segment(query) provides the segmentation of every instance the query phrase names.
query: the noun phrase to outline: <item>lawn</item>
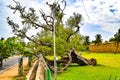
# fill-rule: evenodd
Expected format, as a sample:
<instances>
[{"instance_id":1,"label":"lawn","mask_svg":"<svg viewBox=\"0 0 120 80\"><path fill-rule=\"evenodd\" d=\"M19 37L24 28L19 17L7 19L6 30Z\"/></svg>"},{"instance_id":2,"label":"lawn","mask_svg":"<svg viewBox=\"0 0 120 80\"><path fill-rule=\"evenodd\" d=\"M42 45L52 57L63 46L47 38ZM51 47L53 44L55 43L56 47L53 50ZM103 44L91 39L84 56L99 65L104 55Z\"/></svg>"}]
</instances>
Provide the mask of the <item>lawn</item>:
<instances>
[{"instance_id":1,"label":"lawn","mask_svg":"<svg viewBox=\"0 0 120 80\"><path fill-rule=\"evenodd\" d=\"M96 58L97 60L98 65L96 66L79 66L76 64L72 64L67 70L62 73L59 73L57 79L58 80L120 80L120 54L116 54L104 53L92 53L86 54L88 53L82 53L82 57L83 56L87 58Z\"/></svg>"}]
</instances>

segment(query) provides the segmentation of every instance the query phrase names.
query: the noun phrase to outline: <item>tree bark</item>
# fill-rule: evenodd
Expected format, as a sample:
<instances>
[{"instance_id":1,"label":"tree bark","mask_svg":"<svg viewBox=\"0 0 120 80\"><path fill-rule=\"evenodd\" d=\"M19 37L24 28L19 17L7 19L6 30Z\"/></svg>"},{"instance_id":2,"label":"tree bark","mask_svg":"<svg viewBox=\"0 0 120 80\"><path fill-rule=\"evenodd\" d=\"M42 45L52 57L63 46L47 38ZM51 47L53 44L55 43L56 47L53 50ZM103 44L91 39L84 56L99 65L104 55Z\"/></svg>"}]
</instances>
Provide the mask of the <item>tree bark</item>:
<instances>
[{"instance_id":1,"label":"tree bark","mask_svg":"<svg viewBox=\"0 0 120 80\"><path fill-rule=\"evenodd\" d=\"M57 61L57 64L61 64L62 63L66 65L60 69L57 69L57 72L62 72L68 68L72 61L72 59L70 53L68 53L68 55L67 60L62 60L62 59ZM54 71L54 66L53 68L54 64L54 61L53 60L45 59L47 63L49 68L50 68L53 73Z\"/></svg>"},{"instance_id":2,"label":"tree bark","mask_svg":"<svg viewBox=\"0 0 120 80\"><path fill-rule=\"evenodd\" d=\"M18 76L23 76L23 57L19 58L18 62L19 62L18 72Z\"/></svg>"},{"instance_id":3,"label":"tree bark","mask_svg":"<svg viewBox=\"0 0 120 80\"><path fill-rule=\"evenodd\" d=\"M96 59L92 58L91 59L87 59L83 57L82 56L77 54L77 52L73 49L71 50L70 51L67 55L69 56L65 57L64 57L57 61L57 65L61 64L65 64L64 67L63 67L59 69L57 69L57 72L62 72L68 68L70 64L71 66L71 63L75 63L79 64L79 66L89 65L96 66L97 64L97 63ZM54 66L53 68L54 64L54 61L52 60L48 60L50 59L45 58L46 61L48 66L51 70L52 71L54 72Z\"/></svg>"},{"instance_id":4,"label":"tree bark","mask_svg":"<svg viewBox=\"0 0 120 80\"><path fill-rule=\"evenodd\" d=\"M0 57L0 69L2 69L3 63L3 59L4 58Z\"/></svg>"},{"instance_id":5,"label":"tree bark","mask_svg":"<svg viewBox=\"0 0 120 80\"><path fill-rule=\"evenodd\" d=\"M28 66L31 67L32 57L33 56L28 56Z\"/></svg>"}]
</instances>

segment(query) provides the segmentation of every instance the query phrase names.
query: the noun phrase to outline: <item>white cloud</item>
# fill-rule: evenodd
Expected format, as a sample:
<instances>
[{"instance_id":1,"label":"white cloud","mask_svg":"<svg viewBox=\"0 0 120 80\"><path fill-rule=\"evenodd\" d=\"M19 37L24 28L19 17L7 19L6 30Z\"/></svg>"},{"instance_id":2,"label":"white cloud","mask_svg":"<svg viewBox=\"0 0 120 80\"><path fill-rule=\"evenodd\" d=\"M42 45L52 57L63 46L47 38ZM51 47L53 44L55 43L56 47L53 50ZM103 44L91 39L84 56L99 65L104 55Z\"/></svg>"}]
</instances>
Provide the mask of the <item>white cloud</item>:
<instances>
[{"instance_id":1,"label":"white cloud","mask_svg":"<svg viewBox=\"0 0 120 80\"><path fill-rule=\"evenodd\" d=\"M119 21L120 21L120 17L119 19L120 15L119 17L120 11L116 11L114 15L113 13L109 11L110 7L108 6L113 5L113 9L115 9L120 10L119 4L120 6L120 0L108 0L110 1L106 0L93 0L95 1L88 0L84 0L84 3L88 14L90 18L90 19L85 18L85 22L88 22L97 24L101 25L101 30L109 32L116 32L120 27L120 23L115 23ZM81 0L78 0L77 4L78 2L80 5ZM105 3L101 5L100 2L105 2ZM111 24L110 22L111 20Z\"/></svg>"},{"instance_id":2,"label":"white cloud","mask_svg":"<svg viewBox=\"0 0 120 80\"><path fill-rule=\"evenodd\" d=\"M120 9L119 4L120 6L120 0L83 0L84 2L87 13L87 14L86 14L85 10L83 6L82 0L75 0L77 1L73 3L67 2L68 4L66 8L64 13L66 14L64 19L66 19L74 13L72 12L76 12L82 14L84 19L84 22L97 24L101 26L101 30L104 31L113 33L117 31L120 27L120 23L115 23L120 21ZM26 8L32 7L36 9L38 15L40 15L39 12L40 8L43 9L44 12L48 14L50 13L49 7L46 5L46 1L47 2L51 3L55 1L53 0L18 0L16 1L20 1L20 2L22 5L28 7ZM13 5L14 5L16 4L12 1L14 0L2 0L0 1L3 5L4 4L2 11L3 13L7 13L8 14L3 14L4 16L4 20L6 20L6 17L9 16L17 22L20 23L19 17L17 12L16 16L15 14L14 16L12 12L8 7L5 7L10 4ZM108 10L111 9L115 9L119 11L114 12L114 14ZM94 35L98 32L94 32L90 35ZM113 5L112 6L112 7L109 6ZM66 0L69 1L71 0ZM33 30L32 32L34 33ZM6 23L5 25L7 25ZM88 18L89 17L91 18ZM87 15L88 14L88 16Z\"/></svg>"},{"instance_id":3,"label":"white cloud","mask_svg":"<svg viewBox=\"0 0 120 80\"><path fill-rule=\"evenodd\" d=\"M6 26L6 29L9 29L9 33L11 33L9 34L8 33L5 35L9 35L10 37L10 35L12 32L13 31L10 31L11 30L9 25L9 28L8 25L6 22L7 21L6 18L7 17L9 16L14 22L19 24L22 29L22 27L21 20L18 12L15 13L17 14L13 14L13 11L6 6L10 5L14 6L15 4L13 0L6 0L8 1L3 0L1 3L5 6L1 6L3 7L2 11L3 17L1 20L5 22L1 22L3 23L5 27L4 26L4 30ZM40 0L33 0L35 1L31 0L16 0L21 2L19 3L24 6L26 6L26 10L27 9L31 7L35 8L37 11L41 9L39 8L41 8L45 7L44 10L46 13L48 9L46 9L46 5L44 4L46 3L42 4L38 2ZM37 32L39 31L33 30L30 31L28 33L26 33L30 36L36 33ZM38 16L39 15L41 14L37 12ZM4 14L5 13L7 14Z\"/></svg>"}]
</instances>

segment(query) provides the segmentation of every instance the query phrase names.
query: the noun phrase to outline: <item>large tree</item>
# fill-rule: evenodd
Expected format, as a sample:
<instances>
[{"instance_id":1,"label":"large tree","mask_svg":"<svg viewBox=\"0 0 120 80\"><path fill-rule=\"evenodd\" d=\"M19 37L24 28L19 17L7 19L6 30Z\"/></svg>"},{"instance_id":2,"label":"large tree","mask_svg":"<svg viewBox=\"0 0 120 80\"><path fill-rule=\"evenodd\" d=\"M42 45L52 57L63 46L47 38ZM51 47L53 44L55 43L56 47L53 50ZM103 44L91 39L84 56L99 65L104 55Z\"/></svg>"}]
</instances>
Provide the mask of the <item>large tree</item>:
<instances>
[{"instance_id":1,"label":"large tree","mask_svg":"<svg viewBox=\"0 0 120 80\"><path fill-rule=\"evenodd\" d=\"M1 38L0 41L0 57L3 59L8 58L10 56L6 49L8 48L7 43L6 45L6 40L3 38Z\"/></svg>"},{"instance_id":2,"label":"large tree","mask_svg":"<svg viewBox=\"0 0 120 80\"><path fill-rule=\"evenodd\" d=\"M9 56L10 55L6 54L5 50L6 52L5 48L6 50L5 42L4 38L1 38L0 41L0 68L2 68L3 60L5 58Z\"/></svg>"},{"instance_id":3,"label":"large tree","mask_svg":"<svg viewBox=\"0 0 120 80\"><path fill-rule=\"evenodd\" d=\"M90 42L89 37L90 36L85 36L84 39L83 45L85 45L87 51L88 51Z\"/></svg>"},{"instance_id":4,"label":"large tree","mask_svg":"<svg viewBox=\"0 0 120 80\"><path fill-rule=\"evenodd\" d=\"M46 53L53 51L53 37L52 39L54 27L55 26L56 31L55 33L57 42L55 43L58 45L57 48L61 48L60 50L64 52L71 48L71 46L69 48L68 45L72 45L74 46L74 44L70 44L71 41L72 43L72 38L76 37L74 36L76 35L81 36L79 35L80 23L82 19L82 16L80 14L76 13L75 13L68 19L67 20L66 24L64 25L62 20L64 15L64 13L63 12L66 6L66 1L62 0L63 5L64 3L64 8L62 9L60 4L58 3L60 2L54 2L53 4L49 4L47 1L47 4L50 8L51 12L50 15L45 14L42 10L39 11L44 21L44 22L39 20L41 17L37 15L36 14L36 10L35 12L34 8L29 8L27 12L26 9L26 8L21 6L19 2L15 1L14 1L16 4L16 6L9 5L8 7L14 11L14 13L18 11L20 13L20 17L22 20L21 22L23 26L22 27L18 24L16 23L8 17L7 20L8 23L11 27L15 35L20 36L22 38L26 38L40 47L41 47L41 50L39 51ZM36 29L36 30L40 28L41 29L37 34L30 37L27 34L30 28L31 30L32 28ZM44 48L50 50L52 51L49 51L45 52ZM57 52L58 54L61 52ZM79 42L80 44L80 41Z\"/></svg>"},{"instance_id":5,"label":"large tree","mask_svg":"<svg viewBox=\"0 0 120 80\"><path fill-rule=\"evenodd\" d=\"M96 34L95 39L94 43L95 41L95 45L99 45L99 43L102 43L102 38L101 34Z\"/></svg>"},{"instance_id":6,"label":"large tree","mask_svg":"<svg viewBox=\"0 0 120 80\"><path fill-rule=\"evenodd\" d=\"M15 43L16 42L12 39L14 38L9 38L5 40L4 38L1 38L0 43L0 66L2 69L2 65L3 61L2 63L3 59L5 59L9 57L14 54L14 49L15 45L14 47Z\"/></svg>"},{"instance_id":7,"label":"large tree","mask_svg":"<svg viewBox=\"0 0 120 80\"><path fill-rule=\"evenodd\" d=\"M117 31L114 35L115 36L111 38L110 37L109 42L115 42L116 48L114 52L114 54L116 54L119 47L120 39L120 29L118 29L118 33Z\"/></svg>"},{"instance_id":8,"label":"large tree","mask_svg":"<svg viewBox=\"0 0 120 80\"><path fill-rule=\"evenodd\" d=\"M102 38L101 34L96 34L95 39L93 42L95 43L96 47L96 51L98 51L99 44L102 43Z\"/></svg>"},{"instance_id":9,"label":"large tree","mask_svg":"<svg viewBox=\"0 0 120 80\"><path fill-rule=\"evenodd\" d=\"M109 39L109 42L114 42L115 40L115 38L113 37Z\"/></svg>"},{"instance_id":10,"label":"large tree","mask_svg":"<svg viewBox=\"0 0 120 80\"><path fill-rule=\"evenodd\" d=\"M52 4L46 3L50 8L51 12L50 14L46 14L41 8L39 11L41 16L40 16L36 14L36 10L33 8L26 9L26 7L23 7L19 2L15 1L14 1L16 4L16 6L9 5L8 7L12 10L15 12L13 13L19 12L19 16L22 21L21 22L22 26L21 26L17 23L16 23L9 17L7 17L7 21L8 23L11 27L14 34L22 38L26 38L30 41L28 42L33 44L28 44L31 45L32 49L30 50L35 51L36 51L34 55L38 57L39 59L39 53L41 53L45 55L53 55L54 52L53 47L54 49L53 40L53 33L55 29L56 43L56 51L57 55L62 55L62 56L67 53L72 48L76 48L74 49L81 50L83 48L81 44L81 38L82 38L80 34L79 33L80 28L82 19L82 16L78 13L73 13L73 16L69 16L71 17L67 19L65 23L63 19L64 15L64 11L66 7L66 1L64 0L60 1L62 2L58 1L54 1L54 3ZM29 36L28 37L27 32L32 29L39 30L41 30L35 35ZM69 66L67 65L65 65L65 68L63 70ZM67 63L70 64L70 61ZM43 20L40 19L42 18ZM62 4L62 8L61 6Z\"/></svg>"},{"instance_id":11,"label":"large tree","mask_svg":"<svg viewBox=\"0 0 120 80\"><path fill-rule=\"evenodd\" d=\"M20 52L18 52L21 47L20 44L21 46L20 40L19 42L17 37L10 37L5 40L4 38L1 38L0 43L0 54L1 66L2 68L2 63L3 59L7 58L11 56L19 53ZM22 48L21 50L23 50Z\"/></svg>"}]
</instances>

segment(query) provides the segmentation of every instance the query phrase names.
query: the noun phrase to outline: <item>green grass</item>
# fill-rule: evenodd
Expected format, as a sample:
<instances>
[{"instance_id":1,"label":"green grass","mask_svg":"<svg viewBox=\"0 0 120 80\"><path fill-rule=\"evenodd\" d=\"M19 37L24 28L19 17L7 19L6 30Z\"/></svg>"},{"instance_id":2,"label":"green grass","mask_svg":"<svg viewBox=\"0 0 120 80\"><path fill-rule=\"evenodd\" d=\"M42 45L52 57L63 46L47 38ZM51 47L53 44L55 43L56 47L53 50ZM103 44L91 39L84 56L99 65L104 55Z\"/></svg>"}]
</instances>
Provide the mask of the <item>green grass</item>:
<instances>
[{"instance_id":1,"label":"green grass","mask_svg":"<svg viewBox=\"0 0 120 80\"><path fill-rule=\"evenodd\" d=\"M88 54L82 53L82 57L83 56L89 59L90 58L96 58L97 60L98 65L96 66L78 66L77 64L73 64L65 71L61 73L59 73L57 78L59 78L56 80L120 80L120 54L113 54L105 53L107 54L103 53L94 53L94 54L92 53Z\"/></svg>"}]
</instances>

